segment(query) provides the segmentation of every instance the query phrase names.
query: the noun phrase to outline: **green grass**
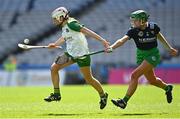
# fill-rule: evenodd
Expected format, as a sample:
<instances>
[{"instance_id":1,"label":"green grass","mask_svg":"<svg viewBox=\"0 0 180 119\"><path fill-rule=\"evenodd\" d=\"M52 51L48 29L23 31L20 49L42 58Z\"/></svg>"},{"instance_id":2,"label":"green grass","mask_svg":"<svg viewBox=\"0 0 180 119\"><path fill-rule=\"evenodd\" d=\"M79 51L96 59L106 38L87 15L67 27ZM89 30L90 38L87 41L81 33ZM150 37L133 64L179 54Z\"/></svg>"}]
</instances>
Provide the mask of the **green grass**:
<instances>
[{"instance_id":1,"label":"green grass","mask_svg":"<svg viewBox=\"0 0 180 119\"><path fill-rule=\"evenodd\" d=\"M83 86L65 86L61 87L62 96L62 100L59 102L54 102L48 103L43 101L43 98L48 95L51 91L51 87L0 87L0 118L180 118L180 85L175 85L174 90L174 99L172 104L168 104L165 98L164 91L155 87L147 85L142 85L138 88L136 93L131 99L126 109L124 110L120 109L116 107L111 103L110 99L114 98L123 97L126 91L127 86L117 85L114 86L110 85L103 86L105 90L109 93L109 98L107 107L103 110L99 110L99 98L97 93L89 86L85 85Z\"/></svg>"}]
</instances>

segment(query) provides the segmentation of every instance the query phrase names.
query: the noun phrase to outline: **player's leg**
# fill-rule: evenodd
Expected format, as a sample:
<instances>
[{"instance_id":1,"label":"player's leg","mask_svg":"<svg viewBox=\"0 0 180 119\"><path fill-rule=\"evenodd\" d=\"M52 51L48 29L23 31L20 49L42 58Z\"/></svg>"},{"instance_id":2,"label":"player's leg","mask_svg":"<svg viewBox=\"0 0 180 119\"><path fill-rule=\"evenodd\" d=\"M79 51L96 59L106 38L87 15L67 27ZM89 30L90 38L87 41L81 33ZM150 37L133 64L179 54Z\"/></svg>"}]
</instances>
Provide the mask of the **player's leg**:
<instances>
[{"instance_id":1,"label":"player's leg","mask_svg":"<svg viewBox=\"0 0 180 119\"><path fill-rule=\"evenodd\" d=\"M152 69L154 67L145 60L140 64L142 65L140 65L132 72L131 77L129 84L128 90L127 90L126 94L123 99L119 99L117 100L113 99L111 100L113 103L114 104L117 106L122 108L123 110L126 106L128 101L132 95L133 95L137 88L138 82L139 77L141 76L146 72Z\"/></svg>"},{"instance_id":2,"label":"player's leg","mask_svg":"<svg viewBox=\"0 0 180 119\"><path fill-rule=\"evenodd\" d=\"M156 77L153 69L151 70L147 71L149 72L144 73L144 75L151 85L153 85L160 88L165 89L166 85L160 78Z\"/></svg>"},{"instance_id":3,"label":"player's leg","mask_svg":"<svg viewBox=\"0 0 180 119\"><path fill-rule=\"evenodd\" d=\"M53 63L51 67L51 77L54 89L59 89L59 84L60 80L58 71L61 69L63 69L63 68L68 66L74 63L73 61L70 61L66 63L61 65L59 64ZM55 91L54 93L56 93Z\"/></svg>"},{"instance_id":4,"label":"player's leg","mask_svg":"<svg viewBox=\"0 0 180 119\"><path fill-rule=\"evenodd\" d=\"M169 85L162 81L160 78L156 77L156 76L153 69L151 70L147 71L149 72L144 73L144 75L149 82L150 84L163 89L167 92L165 93L166 95L167 102L170 103L172 102L172 92L173 86L171 85Z\"/></svg>"},{"instance_id":5,"label":"player's leg","mask_svg":"<svg viewBox=\"0 0 180 119\"><path fill-rule=\"evenodd\" d=\"M96 89L100 96L104 95L104 92L99 81L95 79L92 75L91 69L88 65L87 67L81 67L80 70L83 75L83 76L85 79L86 83L90 84L91 85Z\"/></svg>"},{"instance_id":6,"label":"player's leg","mask_svg":"<svg viewBox=\"0 0 180 119\"><path fill-rule=\"evenodd\" d=\"M138 80L140 76L141 76L146 72L152 69L154 67L150 64L145 60L144 60L141 65L136 68L132 73L131 75L131 79L129 85L126 95L123 99L124 99L126 103L132 95L133 95L136 90L138 84Z\"/></svg>"},{"instance_id":7,"label":"player's leg","mask_svg":"<svg viewBox=\"0 0 180 119\"><path fill-rule=\"evenodd\" d=\"M59 101L61 98L59 86L59 82L60 80L58 72L60 69L64 69L63 68L68 66L74 63L74 61L73 61L65 54L61 55L63 56L58 56L55 61L51 66L51 78L53 85L54 89L54 93L51 93L50 96L46 97L44 100L49 102L54 101Z\"/></svg>"},{"instance_id":8,"label":"player's leg","mask_svg":"<svg viewBox=\"0 0 180 119\"><path fill-rule=\"evenodd\" d=\"M95 87L95 89L99 94L101 99L100 102L100 109L102 109L106 106L107 102L108 94L106 93L104 93L104 91L99 81L92 76L91 66L90 68L90 66L86 66L84 67L80 67L80 70L84 77L87 83L90 84L94 89Z\"/></svg>"}]
</instances>

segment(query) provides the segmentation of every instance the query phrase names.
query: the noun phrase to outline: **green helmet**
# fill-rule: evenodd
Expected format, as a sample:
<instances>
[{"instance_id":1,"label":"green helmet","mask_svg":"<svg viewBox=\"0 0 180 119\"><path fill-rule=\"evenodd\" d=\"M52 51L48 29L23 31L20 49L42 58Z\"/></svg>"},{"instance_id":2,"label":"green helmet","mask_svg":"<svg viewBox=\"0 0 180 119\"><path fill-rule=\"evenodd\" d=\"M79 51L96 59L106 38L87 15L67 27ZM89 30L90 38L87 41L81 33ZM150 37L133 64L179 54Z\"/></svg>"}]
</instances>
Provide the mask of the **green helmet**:
<instances>
[{"instance_id":1,"label":"green helmet","mask_svg":"<svg viewBox=\"0 0 180 119\"><path fill-rule=\"evenodd\" d=\"M142 10L139 10L135 11L130 14L130 18L137 20L147 21L149 17L148 13L146 11Z\"/></svg>"}]
</instances>

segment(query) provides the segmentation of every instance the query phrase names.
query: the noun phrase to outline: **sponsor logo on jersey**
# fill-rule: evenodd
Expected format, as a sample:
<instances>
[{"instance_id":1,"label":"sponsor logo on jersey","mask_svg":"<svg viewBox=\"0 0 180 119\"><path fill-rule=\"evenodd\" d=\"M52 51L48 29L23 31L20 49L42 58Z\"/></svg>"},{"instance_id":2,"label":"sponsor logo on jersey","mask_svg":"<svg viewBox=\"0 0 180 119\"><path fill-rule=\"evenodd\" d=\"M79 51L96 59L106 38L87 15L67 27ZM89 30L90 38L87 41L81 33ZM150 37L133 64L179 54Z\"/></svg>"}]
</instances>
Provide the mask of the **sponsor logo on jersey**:
<instances>
[{"instance_id":1,"label":"sponsor logo on jersey","mask_svg":"<svg viewBox=\"0 0 180 119\"><path fill-rule=\"evenodd\" d=\"M156 39L156 37L151 37L153 38L139 38L139 42L142 43L154 42Z\"/></svg>"},{"instance_id":2,"label":"sponsor logo on jersey","mask_svg":"<svg viewBox=\"0 0 180 119\"><path fill-rule=\"evenodd\" d=\"M143 32L144 31L139 31L138 36L142 37L144 35Z\"/></svg>"},{"instance_id":3,"label":"sponsor logo on jersey","mask_svg":"<svg viewBox=\"0 0 180 119\"><path fill-rule=\"evenodd\" d=\"M69 40L68 41L73 40L73 39L70 35L69 37L65 37L65 41Z\"/></svg>"}]
</instances>

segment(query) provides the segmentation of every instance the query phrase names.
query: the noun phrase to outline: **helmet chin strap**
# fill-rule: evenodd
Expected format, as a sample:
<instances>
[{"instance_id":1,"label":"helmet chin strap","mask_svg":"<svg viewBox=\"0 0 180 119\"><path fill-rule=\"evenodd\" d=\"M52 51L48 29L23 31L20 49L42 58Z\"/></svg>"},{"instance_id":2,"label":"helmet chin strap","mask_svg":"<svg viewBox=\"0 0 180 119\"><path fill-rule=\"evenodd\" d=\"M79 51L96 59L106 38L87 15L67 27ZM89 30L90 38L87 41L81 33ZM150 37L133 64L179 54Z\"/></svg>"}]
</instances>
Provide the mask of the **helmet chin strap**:
<instances>
[{"instance_id":1,"label":"helmet chin strap","mask_svg":"<svg viewBox=\"0 0 180 119\"><path fill-rule=\"evenodd\" d=\"M142 26L148 22L146 21L141 20L140 22L141 26Z\"/></svg>"},{"instance_id":2,"label":"helmet chin strap","mask_svg":"<svg viewBox=\"0 0 180 119\"><path fill-rule=\"evenodd\" d=\"M67 17L70 13L70 11L68 11L64 18L65 20L69 18Z\"/></svg>"},{"instance_id":3,"label":"helmet chin strap","mask_svg":"<svg viewBox=\"0 0 180 119\"><path fill-rule=\"evenodd\" d=\"M63 22L62 20L61 24L59 24L61 27L62 25L64 22L64 21L68 19L68 15L70 14L69 10L68 12L65 16L64 18L63 16ZM60 19L60 18L59 17L59 19Z\"/></svg>"},{"instance_id":4,"label":"helmet chin strap","mask_svg":"<svg viewBox=\"0 0 180 119\"><path fill-rule=\"evenodd\" d=\"M141 20L140 22L141 28L145 29L148 25L149 24L145 24L148 22ZM145 27L145 25L146 25L146 26Z\"/></svg>"}]
</instances>

